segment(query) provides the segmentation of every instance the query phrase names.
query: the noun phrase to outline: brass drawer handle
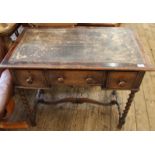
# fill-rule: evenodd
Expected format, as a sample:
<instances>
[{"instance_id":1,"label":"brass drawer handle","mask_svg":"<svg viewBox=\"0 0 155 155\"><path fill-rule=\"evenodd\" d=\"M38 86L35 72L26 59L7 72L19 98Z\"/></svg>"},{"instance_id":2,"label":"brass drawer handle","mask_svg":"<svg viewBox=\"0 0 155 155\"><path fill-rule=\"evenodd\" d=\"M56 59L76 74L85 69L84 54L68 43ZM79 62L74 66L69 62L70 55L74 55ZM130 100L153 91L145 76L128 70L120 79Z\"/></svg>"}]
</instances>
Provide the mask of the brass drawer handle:
<instances>
[{"instance_id":1,"label":"brass drawer handle","mask_svg":"<svg viewBox=\"0 0 155 155\"><path fill-rule=\"evenodd\" d=\"M118 85L121 87L124 87L125 86L127 82L125 81L119 81Z\"/></svg>"},{"instance_id":2,"label":"brass drawer handle","mask_svg":"<svg viewBox=\"0 0 155 155\"><path fill-rule=\"evenodd\" d=\"M86 82L89 84L91 84L95 83L95 79L91 77L87 77L89 78L86 78Z\"/></svg>"},{"instance_id":3,"label":"brass drawer handle","mask_svg":"<svg viewBox=\"0 0 155 155\"><path fill-rule=\"evenodd\" d=\"M26 81L28 84L32 84L33 82L33 80L31 76L29 76L26 80Z\"/></svg>"},{"instance_id":4,"label":"brass drawer handle","mask_svg":"<svg viewBox=\"0 0 155 155\"><path fill-rule=\"evenodd\" d=\"M64 78L62 77L58 77L57 81L60 83L63 83L64 82Z\"/></svg>"}]
</instances>

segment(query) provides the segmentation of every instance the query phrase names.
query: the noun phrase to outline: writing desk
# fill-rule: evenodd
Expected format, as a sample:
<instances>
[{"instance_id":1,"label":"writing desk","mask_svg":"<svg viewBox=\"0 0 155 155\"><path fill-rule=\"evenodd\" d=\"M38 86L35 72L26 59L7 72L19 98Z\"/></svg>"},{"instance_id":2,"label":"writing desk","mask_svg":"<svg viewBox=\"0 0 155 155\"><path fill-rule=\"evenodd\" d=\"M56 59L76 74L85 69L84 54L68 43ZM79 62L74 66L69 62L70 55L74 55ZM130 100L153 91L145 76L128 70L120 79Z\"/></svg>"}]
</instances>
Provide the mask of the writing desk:
<instances>
[{"instance_id":1,"label":"writing desk","mask_svg":"<svg viewBox=\"0 0 155 155\"><path fill-rule=\"evenodd\" d=\"M8 52L1 65L1 68L7 68L11 71L14 82L14 86L18 88L23 88L19 92L22 99L27 108L29 119L33 126L35 123L36 106L30 107L24 93L23 89L44 89L54 87L55 85L82 86L99 86L103 89L111 89L115 91L111 92L113 96L109 104L85 98L67 98L56 101L49 101L52 103L59 104L57 103L68 102L79 103L88 102L100 105L117 105L119 112L119 121L118 126L120 129L125 122L125 119L135 94L139 89L141 82L146 71L155 70L148 62L142 48L139 44L137 37L130 29L124 28L84 28L81 27L77 28L43 28L37 29L29 28L25 29L22 35L18 39L15 46ZM116 90L131 90L124 110L122 111L116 99ZM49 103L44 98L41 91L39 91L36 102Z\"/></svg>"}]
</instances>

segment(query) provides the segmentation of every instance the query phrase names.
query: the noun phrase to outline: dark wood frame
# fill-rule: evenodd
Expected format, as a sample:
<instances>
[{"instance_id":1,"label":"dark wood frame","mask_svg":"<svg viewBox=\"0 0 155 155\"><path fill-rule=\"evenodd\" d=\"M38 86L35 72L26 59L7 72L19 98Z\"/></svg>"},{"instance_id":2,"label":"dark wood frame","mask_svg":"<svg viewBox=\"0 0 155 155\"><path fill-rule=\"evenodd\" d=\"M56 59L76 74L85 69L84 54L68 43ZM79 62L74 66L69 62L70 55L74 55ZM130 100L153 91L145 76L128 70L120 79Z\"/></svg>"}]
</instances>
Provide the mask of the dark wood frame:
<instances>
[{"instance_id":1,"label":"dark wood frame","mask_svg":"<svg viewBox=\"0 0 155 155\"><path fill-rule=\"evenodd\" d=\"M131 92L128 99L126 103L126 106L122 114L119 110L119 122L118 127L121 128L125 122L125 119L130 108L133 99L135 94L139 89L141 83L145 73L145 71L155 71L155 68L151 65L149 63L145 56L144 51L142 47L139 43L137 34L135 34L135 37L140 47L142 52L142 56L145 61L145 67L136 67L138 66L132 64L128 64L128 67L123 67L126 65L120 63L116 64L116 67L111 67L111 63L96 63L98 64L85 63L84 65L79 62L80 63L62 63L64 64L59 63L43 64L44 63L36 64L22 64L22 65L17 63L13 65L11 64L7 64L9 58L14 50L17 46L20 41L26 30L25 30L21 36L18 39L14 45L9 51L8 53L3 60L1 66L0 64L0 68L8 68L12 70L13 69L23 69L34 70L32 69L41 70L50 70L48 69L54 70L52 69L58 70L62 70L62 72L66 70L91 70L100 71L111 72L115 71L122 72L120 71L128 72L133 71L137 72L137 74L135 82L131 89L128 89L132 91ZM38 97L38 96L42 95L39 93L35 102L36 103L34 107L30 109L30 107L27 100L26 101L24 90L22 90L21 92L20 90L22 100L23 100L24 105L26 105L28 112L29 120L31 124L31 125L35 125L35 118L37 103L41 102L42 100L45 104L46 103L51 101L47 101L43 98ZM69 98L67 99L63 99L59 101L53 101L52 103L58 104L59 103L69 101L69 102L78 103L82 103L86 101L88 102L102 104L104 103L99 103L98 101L94 101L90 99L77 99ZM120 105L118 103L116 100L115 103L116 105ZM105 87L105 89L110 89L106 87ZM120 110L119 106L118 107Z\"/></svg>"}]
</instances>

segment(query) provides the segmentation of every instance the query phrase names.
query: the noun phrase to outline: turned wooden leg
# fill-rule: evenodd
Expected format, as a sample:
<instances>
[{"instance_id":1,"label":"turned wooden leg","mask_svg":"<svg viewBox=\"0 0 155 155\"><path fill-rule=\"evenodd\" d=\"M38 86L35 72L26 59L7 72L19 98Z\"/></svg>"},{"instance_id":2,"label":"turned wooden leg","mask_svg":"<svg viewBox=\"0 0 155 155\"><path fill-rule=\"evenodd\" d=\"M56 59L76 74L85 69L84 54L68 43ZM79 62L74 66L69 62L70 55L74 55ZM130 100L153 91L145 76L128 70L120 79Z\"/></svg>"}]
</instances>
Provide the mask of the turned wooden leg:
<instances>
[{"instance_id":1,"label":"turned wooden leg","mask_svg":"<svg viewBox=\"0 0 155 155\"><path fill-rule=\"evenodd\" d=\"M35 103L33 107L31 106L30 105L27 99L25 94L25 90L21 89L19 91L20 97L23 103L23 104L25 107L27 115L28 122L29 122L31 126L36 126L36 118L37 104L36 100L35 99Z\"/></svg>"},{"instance_id":2,"label":"turned wooden leg","mask_svg":"<svg viewBox=\"0 0 155 155\"><path fill-rule=\"evenodd\" d=\"M131 94L130 92L129 97L128 99L124 110L120 118L119 117L119 122L118 127L120 130L125 123L125 120L129 110L132 102L134 98L135 94L138 90L131 90Z\"/></svg>"}]
</instances>

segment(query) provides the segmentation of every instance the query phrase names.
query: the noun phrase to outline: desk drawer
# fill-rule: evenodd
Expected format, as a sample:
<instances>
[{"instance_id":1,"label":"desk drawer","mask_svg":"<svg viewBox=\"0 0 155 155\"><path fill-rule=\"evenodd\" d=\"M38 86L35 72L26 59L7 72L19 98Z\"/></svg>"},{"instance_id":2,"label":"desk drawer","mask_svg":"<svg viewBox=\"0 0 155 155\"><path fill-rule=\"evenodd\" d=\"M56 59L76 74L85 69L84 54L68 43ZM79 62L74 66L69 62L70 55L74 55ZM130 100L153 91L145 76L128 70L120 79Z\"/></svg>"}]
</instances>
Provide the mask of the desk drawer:
<instances>
[{"instance_id":1,"label":"desk drawer","mask_svg":"<svg viewBox=\"0 0 155 155\"><path fill-rule=\"evenodd\" d=\"M14 82L16 86L29 87L34 87L38 88L42 87L46 87L46 83L44 77L43 72L39 70L14 70L13 72L15 76Z\"/></svg>"},{"instance_id":2,"label":"desk drawer","mask_svg":"<svg viewBox=\"0 0 155 155\"><path fill-rule=\"evenodd\" d=\"M48 75L48 83L51 85L59 84L70 85L104 85L105 79L105 72L101 71L64 71L66 70L62 71L62 70L60 71L50 71L46 72Z\"/></svg>"},{"instance_id":3,"label":"desk drawer","mask_svg":"<svg viewBox=\"0 0 155 155\"><path fill-rule=\"evenodd\" d=\"M136 79L137 75L137 72L118 72L112 71L114 72L109 72L108 77L107 84L107 88L120 89L130 89L134 87L134 83Z\"/></svg>"}]
</instances>

